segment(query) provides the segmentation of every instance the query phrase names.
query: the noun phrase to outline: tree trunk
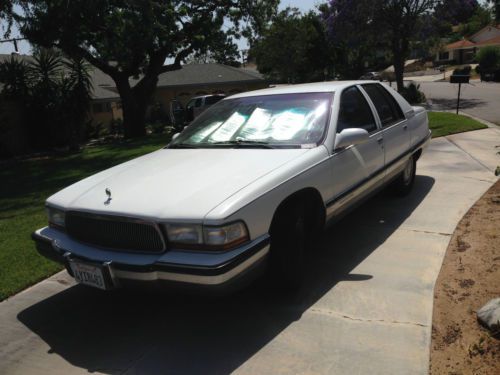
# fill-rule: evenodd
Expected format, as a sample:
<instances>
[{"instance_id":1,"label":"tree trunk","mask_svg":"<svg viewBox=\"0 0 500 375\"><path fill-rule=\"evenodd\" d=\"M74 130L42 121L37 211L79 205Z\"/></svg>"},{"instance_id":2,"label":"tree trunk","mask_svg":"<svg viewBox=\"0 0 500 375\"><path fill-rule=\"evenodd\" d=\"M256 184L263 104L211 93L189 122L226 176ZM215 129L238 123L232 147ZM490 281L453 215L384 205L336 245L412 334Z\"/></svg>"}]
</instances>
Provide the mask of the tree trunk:
<instances>
[{"instance_id":1,"label":"tree trunk","mask_svg":"<svg viewBox=\"0 0 500 375\"><path fill-rule=\"evenodd\" d=\"M393 40L392 44L393 62L398 93L404 89L404 81L403 83L404 75L405 61L408 56L409 50L409 42L407 37L398 32L394 32L396 39Z\"/></svg>"},{"instance_id":2,"label":"tree trunk","mask_svg":"<svg viewBox=\"0 0 500 375\"><path fill-rule=\"evenodd\" d=\"M145 123L146 112L156 87L157 77L145 76L141 80L135 87L131 88L127 77L115 77L115 82L120 95L123 113L123 125L125 138L133 138L143 136L146 134Z\"/></svg>"},{"instance_id":3,"label":"tree trunk","mask_svg":"<svg viewBox=\"0 0 500 375\"><path fill-rule=\"evenodd\" d=\"M123 118L123 124L124 134L125 138L134 138L146 135L145 123L145 119L147 107L147 103L141 100L139 102L135 97L133 91L129 94L124 95L120 94L122 102Z\"/></svg>"},{"instance_id":4,"label":"tree trunk","mask_svg":"<svg viewBox=\"0 0 500 375\"><path fill-rule=\"evenodd\" d=\"M397 87L398 92L401 92L404 87L403 78L404 80L404 65L405 61L403 56L401 55L401 51L393 51L394 56L393 58L393 62Z\"/></svg>"}]
</instances>

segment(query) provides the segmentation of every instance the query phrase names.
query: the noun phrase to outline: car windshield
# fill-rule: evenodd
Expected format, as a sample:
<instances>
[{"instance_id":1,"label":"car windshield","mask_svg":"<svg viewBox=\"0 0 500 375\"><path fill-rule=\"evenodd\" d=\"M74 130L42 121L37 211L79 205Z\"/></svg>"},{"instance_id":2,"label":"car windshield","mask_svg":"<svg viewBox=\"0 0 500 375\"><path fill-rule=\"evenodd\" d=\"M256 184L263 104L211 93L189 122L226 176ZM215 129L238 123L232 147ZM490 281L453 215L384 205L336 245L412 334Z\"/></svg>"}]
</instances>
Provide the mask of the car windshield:
<instances>
[{"instance_id":1,"label":"car windshield","mask_svg":"<svg viewBox=\"0 0 500 375\"><path fill-rule=\"evenodd\" d=\"M223 100L209 108L184 129L178 137L170 143L169 148L239 147L286 148L294 148L315 147L322 141L329 115L332 93L300 93L296 94L286 94L246 97Z\"/></svg>"}]
</instances>

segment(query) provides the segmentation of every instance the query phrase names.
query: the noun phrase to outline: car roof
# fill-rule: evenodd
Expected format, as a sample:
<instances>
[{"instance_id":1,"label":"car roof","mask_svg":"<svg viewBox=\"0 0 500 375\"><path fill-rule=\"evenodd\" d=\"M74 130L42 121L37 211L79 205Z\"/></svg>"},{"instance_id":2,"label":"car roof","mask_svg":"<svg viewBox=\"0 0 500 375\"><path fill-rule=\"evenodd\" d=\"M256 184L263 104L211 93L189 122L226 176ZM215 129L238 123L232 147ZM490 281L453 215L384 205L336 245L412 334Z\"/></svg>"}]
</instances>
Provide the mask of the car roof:
<instances>
[{"instance_id":1,"label":"car roof","mask_svg":"<svg viewBox=\"0 0 500 375\"><path fill-rule=\"evenodd\" d=\"M321 82L291 85L282 85L269 88L245 92L233 95L229 97L229 99L266 95L292 94L297 93L306 93L331 92L340 91L347 87L357 84L363 84L368 83L372 84L375 82L368 80L354 80L352 81L339 81Z\"/></svg>"},{"instance_id":2,"label":"car roof","mask_svg":"<svg viewBox=\"0 0 500 375\"><path fill-rule=\"evenodd\" d=\"M210 97L224 97L227 95L223 94L205 94L207 95L202 95L191 97L190 100L201 98Z\"/></svg>"}]
</instances>

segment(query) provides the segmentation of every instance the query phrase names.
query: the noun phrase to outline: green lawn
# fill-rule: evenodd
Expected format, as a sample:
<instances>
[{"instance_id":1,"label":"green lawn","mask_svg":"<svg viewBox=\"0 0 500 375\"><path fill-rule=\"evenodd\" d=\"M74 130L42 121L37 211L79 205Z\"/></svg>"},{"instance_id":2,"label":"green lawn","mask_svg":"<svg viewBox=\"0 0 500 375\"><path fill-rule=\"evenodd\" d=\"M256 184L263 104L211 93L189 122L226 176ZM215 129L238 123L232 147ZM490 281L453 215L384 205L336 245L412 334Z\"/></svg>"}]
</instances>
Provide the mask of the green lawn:
<instances>
[{"instance_id":1,"label":"green lawn","mask_svg":"<svg viewBox=\"0 0 500 375\"><path fill-rule=\"evenodd\" d=\"M429 126L432 131L433 138L457 133L487 128L487 126L471 118L465 116L447 112L428 112L429 120Z\"/></svg>"},{"instance_id":2,"label":"green lawn","mask_svg":"<svg viewBox=\"0 0 500 375\"><path fill-rule=\"evenodd\" d=\"M83 152L61 157L50 157L0 163L0 301L61 269L59 265L38 255L30 235L34 230L46 225L46 218L44 208L44 202L47 197L64 187L96 172L160 148L169 142L170 136L165 134L149 136L141 139L103 146L87 147Z\"/></svg>"}]
</instances>

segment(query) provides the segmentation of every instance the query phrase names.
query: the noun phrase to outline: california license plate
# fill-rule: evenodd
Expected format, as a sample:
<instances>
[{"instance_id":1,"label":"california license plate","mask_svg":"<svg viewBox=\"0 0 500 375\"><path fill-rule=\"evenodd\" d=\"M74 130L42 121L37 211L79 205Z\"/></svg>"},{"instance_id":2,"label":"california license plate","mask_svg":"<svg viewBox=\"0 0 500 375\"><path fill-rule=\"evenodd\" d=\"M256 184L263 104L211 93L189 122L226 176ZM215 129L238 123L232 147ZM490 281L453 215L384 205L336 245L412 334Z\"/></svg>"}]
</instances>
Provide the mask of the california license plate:
<instances>
[{"instance_id":1,"label":"california license plate","mask_svg":"<svg viewBox=\"0 0 500 375\"><path fill-rule=\"evenodd\" d=\"M105 282L104 275L102 267L97 265L93 265L72 260L70 262L70 266L76 281L82 284L94 287L105 290L108 289Z\"/></svg>"}]
</instances>

